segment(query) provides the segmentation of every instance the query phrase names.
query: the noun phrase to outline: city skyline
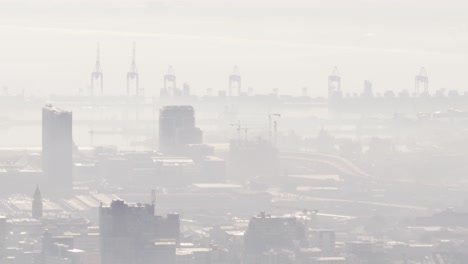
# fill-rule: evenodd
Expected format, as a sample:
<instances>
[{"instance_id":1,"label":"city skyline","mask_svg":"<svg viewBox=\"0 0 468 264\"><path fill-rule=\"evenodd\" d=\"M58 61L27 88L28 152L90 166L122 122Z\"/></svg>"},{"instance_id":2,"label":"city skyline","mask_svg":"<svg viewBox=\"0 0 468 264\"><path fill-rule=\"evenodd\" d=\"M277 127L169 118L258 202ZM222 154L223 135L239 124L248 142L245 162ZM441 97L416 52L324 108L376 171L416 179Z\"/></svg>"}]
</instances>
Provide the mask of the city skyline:
<instances>
[{"instance_id":1,"label":"city skyline","mask_svg":"<svg viewBox=\"0 0 468 264\"><path fill-rule=\"evenodd\" d=\"M132 42L138 43L140 83L147 93L155 95L162 84L161 78L169 65L173 65L179 78L192 86L194 93L201 94L208 88L216 90L225 87L225 80L234 65L238 65L244 78L245 87L251 87L256 91L264 93L276 88L285 93L298 94L303 87L308 87L313 96L326 96L326 77L335 65L339 66L350 92L357 92L361 87L362 80L372 80L377 91L411 89L413 76L419 67L425 66L431 78L434 90L439 88L466 90L462 87L464 71L468 68L466 56L467 38L462 33L468 22L462 14L467 5L459 1L440 2L427 0L421 9L417 1L368 2L362 1L353 4L343 1L332 3L297 1L288 6L282 2L272 2L262 7L263 1L251 3L239 1L226 7L212 1L193 2L187 1L168 2L122 1L115 5L91 2L62 4L58 1L47 1L39 4L25 2L7 2L3 9L0 31L4 37L0 68L4 72L0 84L8 86L12 92L20 93L24 89L26 93L36 95L49 92L72 94L89 87L89 72L94 62L96 41L102 44L102 66L107 75L106 82L110 94L125 94L125 75L131 61ZM37 23L33 19L41 14L46 16ZM31 77L26 80L20 78L26 74ZM452 19L440 20L448 15ZM87 20L79 20L84 15Z\"/></svg>"}]
</instances>

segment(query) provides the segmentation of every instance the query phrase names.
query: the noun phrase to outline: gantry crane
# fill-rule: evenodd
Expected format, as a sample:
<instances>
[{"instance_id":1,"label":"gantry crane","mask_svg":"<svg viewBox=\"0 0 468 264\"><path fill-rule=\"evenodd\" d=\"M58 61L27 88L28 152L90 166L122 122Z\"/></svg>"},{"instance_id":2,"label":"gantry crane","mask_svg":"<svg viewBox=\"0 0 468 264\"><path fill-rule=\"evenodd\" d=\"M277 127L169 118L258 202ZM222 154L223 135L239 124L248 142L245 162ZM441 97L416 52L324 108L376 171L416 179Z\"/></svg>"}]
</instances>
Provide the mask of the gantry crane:
<instances>
[{"instance_id":1,"label":"gantry crane","mask_svg":"<svg viewBox=\"0 0 468 264\"><path fill-rule=\"evenodd\" d=\"M233 96L233 88L237 88L237 96L240 96L241 94L241 78L239 70L237 66L235 66L232 73L229 77L228 90L228 94L229 96Z\"/></svg>"},{"instance_id":2,"label":"gantry crane","mask_svg":"<svg viewBox=\"0 0 468 264\"><path fill-rule=\"evenodd\" d=\"M127 96L130 96L130 84L132 80L135 80L135 92L136 96L138 96L140 91L139 88L139 75L136 64L136 50L135 41L133 44L133 54L131 66L129 71L127 74Z\"/></svg>"},{"instance_id":3,"label":"gantry crane","mask_svg":"<svg viewBox=\"0 0 468 264\"><path fill-rule=\"evenodd\" d=\"M100 91L101 97L103 94L103 74L100 63L100 45L98 42L97 47L97 55L96 62L94 70L91 74L91 80L90 95L93 96L94 94L94 87L95 81L99 81L100 85Z\"/></svg>"},{"instance_id":4,"label":"gantry crane","mask_svg":"<svg viewBox=\"0 0 468 264\"><path fill-rule=\"evenodd\" d=\"M429 91L428 90L428 86L429 82L428 78L427 73L424 67L421 67L419 74L415 76L415 92L414 90L415 96L419 96L421 95L420 90L420 85L422 84L424 90L422 94L427 95L428 95Z\"/></svg>"}]
</instances>

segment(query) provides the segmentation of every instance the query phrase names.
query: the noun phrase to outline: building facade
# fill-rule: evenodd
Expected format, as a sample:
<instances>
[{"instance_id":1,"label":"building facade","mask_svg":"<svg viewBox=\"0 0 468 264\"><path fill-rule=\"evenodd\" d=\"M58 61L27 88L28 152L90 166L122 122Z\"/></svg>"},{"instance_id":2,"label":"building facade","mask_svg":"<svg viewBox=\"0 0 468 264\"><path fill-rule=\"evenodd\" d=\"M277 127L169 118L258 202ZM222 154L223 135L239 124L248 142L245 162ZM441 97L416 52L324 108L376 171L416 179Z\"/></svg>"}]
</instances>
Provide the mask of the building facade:
<instances>
[{"instance_id":1,"label":"building facade","mask_svg":"<svg viewBox=\"0 0 468 264\"><path fill-rule=\"evenodd\" d=\"M43 170L46 175L48 184L48 191L62 195L70 194L73 187L73 150L72 127L72 112L65 111L54 107L51 105L47 105L42 110L42 166Z\"/></svg>"},{"instance_id":2,"label":"building facade","mask_svg":"<svg viewBox=\"0 0 468 264\"><path fill-rule=\"evenodd\" d=\"M160 109L159 120L159 148L161 152L169 154L177 154L184 150L184 147L191 144L202 144L202 133L200 129L195 126L195 112L192 106L167 106Z\"/></svg>"},{"instance_id":3,"label":"building facade","mask_svg":"<svg viewBox=\"0 0 468 264\"><path fill-rule=\"evenodd\" d=\"M160 263L154 258L160 251L160 241L179 243L180 225L179 214L170 214L165 217L154 215L155 204L127 204L123 201L119 200L115 200L108 206L100 206L100 242L101 264L127 264Z\"/></svg>"}]
</instances>

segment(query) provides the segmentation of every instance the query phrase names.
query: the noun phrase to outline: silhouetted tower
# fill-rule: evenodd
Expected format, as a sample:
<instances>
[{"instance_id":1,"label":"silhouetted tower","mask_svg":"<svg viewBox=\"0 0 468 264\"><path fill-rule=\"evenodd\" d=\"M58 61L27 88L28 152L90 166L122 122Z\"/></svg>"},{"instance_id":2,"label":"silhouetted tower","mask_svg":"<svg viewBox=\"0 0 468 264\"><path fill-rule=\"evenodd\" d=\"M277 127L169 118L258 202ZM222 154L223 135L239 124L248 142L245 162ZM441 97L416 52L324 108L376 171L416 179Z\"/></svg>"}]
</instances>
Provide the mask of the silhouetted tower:
<instances>
[{"instance_id":1,"label":"silhouetted tower","mask_svg":"<svg viewBox=\"0 0 468 264\"><path fill-rule=\"evenodd\" d=\"M333 70L332 74L328 77L328 97L331 98L341 97L342 93L341 88L341 79L340 74L337 67L336 66Z\"/></svg>"},{"instance_id":2,"label":"silhouetted tower","mask_svg":"<svg viewBox=\"0 0 468 264\"><path fill-rule=\"evenodd\" d=\"M133 54L131 66L129 71L127 74L127 96L130 96L130 82L133 80L135 80L135 92L136 96L138 96L140 91L139 88L139 76L136 65L136 50L135 43L133 43Z\"/></svg>"},{"instance_id":3,"label":"silhouetted tower","mask_svg":"<svg viewBox=\"0 0 468 264\"><path fill-rule=\"evenodd\" d=\"M240 96L241 94L241 78L239 70L237 66L235 66L232 73L229 77L228 95L231 96L233 96L232 91L233 88L237 88L237 96Z\"/></svg>"},{"instance_id":4,"label":"silhouetted tower","mask_svg":"<svg viewBox=\"0 0 468 264\"><path fill-rule=\"evenodd\" d=\"M421 67L419 74L415 76L415 95L417 96L421 95L420 90L420 86L422 83L424 89L423 94L427 95L429 94L428 87L429 82L428 79L427 73L424 67Z\"/></svg>"},{"instance_id":5,"label":"silhouetted tower","mask_svg":"<svg viewBox=\"0 0 468 264\"><path fill-rule=\"evenodd\" d=\"M168 95L172 95L172 96L176 95L176 77L172 66L169 66L168 71L164 76L164 89L163 94Z\"/></svg>"},{"instance_id":6,"label":"silhouetted tower","mask_svg":"<svg viewBox=\"0 0 468 264\"><path fill-rule=\"evenodd\" d=\"M42 198L41 193L38 186L36 186L36 187L33 198L32 207L32 217L36 219L38 219L42 217L43 215L43 209Z\"/></svg>"},{"instance_id":7,"label":"silhouetted tower","mask_svg":"<svg viewBox=\"0 0 468 264\"><path fill-rule=\"evenodd\" d=\"M90 90L91 96L95 95L94 94L94 87L95 81L98 81L100 84L100 91L101 97L103 94L103 74L100 63L100 46L98 42L97 47L97 55L95 67L94 71L91 74L91 85Z\"/></svg>"}]
</instances>

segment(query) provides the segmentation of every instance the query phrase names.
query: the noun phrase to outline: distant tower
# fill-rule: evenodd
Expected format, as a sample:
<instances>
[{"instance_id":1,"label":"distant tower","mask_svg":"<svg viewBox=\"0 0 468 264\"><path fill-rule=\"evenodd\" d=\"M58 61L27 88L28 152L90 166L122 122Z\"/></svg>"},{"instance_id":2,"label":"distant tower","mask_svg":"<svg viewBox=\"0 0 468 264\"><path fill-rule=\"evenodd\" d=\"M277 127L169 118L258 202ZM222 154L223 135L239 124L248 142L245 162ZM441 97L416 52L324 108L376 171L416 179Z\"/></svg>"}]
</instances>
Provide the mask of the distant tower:
<instances>
[{"instance_id":1,"label":"distant tower","mask_svg":"<svg viewBox=\"0 0 468 264\"><path fill-rule=\"evenodd\" d=\"M103 94L103 74L100 63L100 46L98 42L97 47L97 57L94 71L91 74L91 88L90 86L91 91L90 92L92 97L94 94L94 87L95 81L99 81L100 85L100 91L101 97Z\"/></svg>"},{"instance_id":2,"label":"distant tower","mask_svg":"<svg viewBox=\"0 0 468 264\"><path fill-rule=\"evenodd\" d=\"M42 217L43 215L43 209L42 198L41 193L38 186L36 186L36 187L33 198L32 207L32 217L36 219L38 219Z\"/></svg>"},{"instance_id":3,"label":"distant tower","mask_svg":"<svg viewBox=\"0 0 468 264\"><path fill-rule=\"evenodd\" d=\"M331 75L329 75L328 80L328 96L329 100L331 98L341 97L342 93L341 88L341 79L340 74L337 67L335 67Z\"/></svg>"},{"instance_id":4,"label":"distant tower","mask_svg":"<svg viewBox=\"0 0 468 264\"><path fill-rule=\"evenodd\" d=\"M73 151L72 128L72 112L65 111L54 107L51 105L46 105L42 110L42 167L48 181L48 189L58 194L65 195L70 194L72 190L73 172Z\"/></svg>"},{"instance_id":5,"label":"distant tower","mask_svg":"<svg viewBox=\"0 0 468 264\"><path fill-rule=\"evenodd\" d=\"M240 96L241 94L241 78L239 70L237 66L235 66L232 73L229 77L228 94L229 96L233 96L232 90L237 87L237 95Z\"/></svg>"},{"instance_id":6,"label":"distant tower","mask_svg":"<svg viewBox=\"0 0 468 264\"><path fill-rule=\"evenodd\" d=\"M139 88L139 76L136 65L136 50L135 43L133 43L133 55L132 60L131 67L128 73L127 74L127 96L130 96L130 82L131 80L135 80L135 92L136 96L138 96L140 91Z\"/></svg>"},{"instance_id":7,"label":"distant tower","mask_svg":"<svg viewBox=\"0 0 468 264\"><path fill-rule=\"evenodd\" d=\"M429 82L428 79L427 73L424 67L421 67L419 74L415 76L415 96L418 96L422 94L427 95L429 94L428 87ZM422 84L424 89L423 93L420 93L420 84Z\"/></svg>"},{"instance_id":8,"label":"distant tower","mask_svg":"<svg viewBox=\"0 0 468 264\"><path fill-rule=\"evenodd\" d=\"M161 95L167 95L172 96L176 95L176 77L172 66L169 66L168 71L164 76L164 87L162 93L161 91Z\"/></svg>"}]
</instances>

